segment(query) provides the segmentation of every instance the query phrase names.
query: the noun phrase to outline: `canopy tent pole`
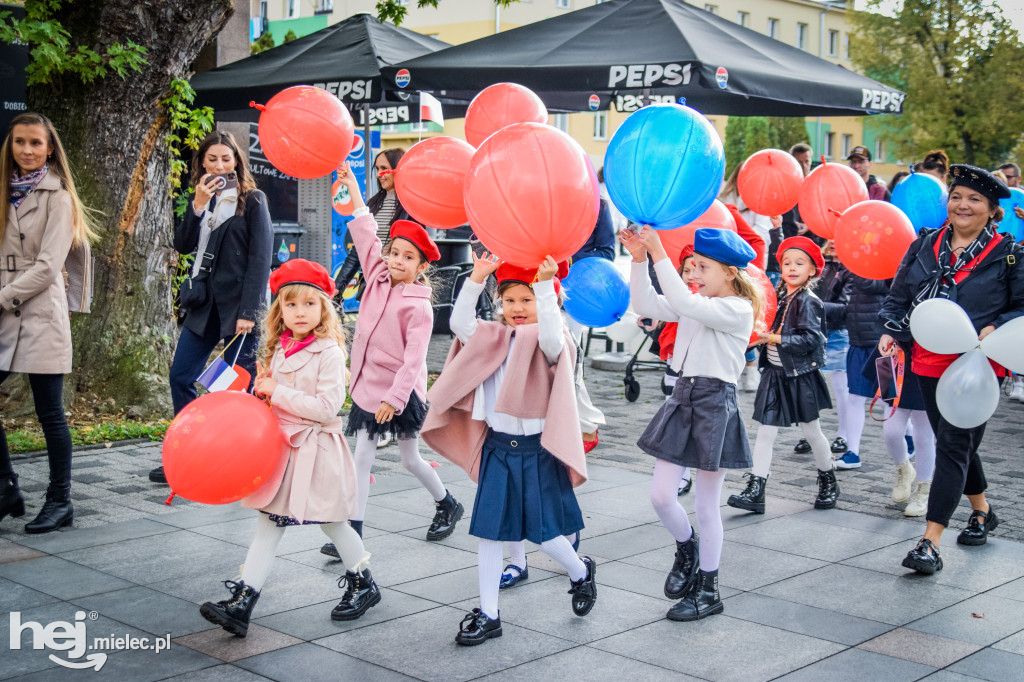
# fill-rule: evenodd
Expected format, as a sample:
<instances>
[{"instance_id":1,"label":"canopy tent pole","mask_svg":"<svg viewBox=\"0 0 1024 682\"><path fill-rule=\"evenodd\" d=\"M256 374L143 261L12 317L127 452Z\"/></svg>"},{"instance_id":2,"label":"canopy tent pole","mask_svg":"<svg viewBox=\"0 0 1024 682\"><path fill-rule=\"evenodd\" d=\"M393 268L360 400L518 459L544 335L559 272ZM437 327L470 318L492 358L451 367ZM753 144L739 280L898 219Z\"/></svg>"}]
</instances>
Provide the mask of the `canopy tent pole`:
<instances>
[{"instance_id":1,"label":"canopy tent pole","mask_svg":"<svg viewBox=\"0 0 1024 682\"><path fill-rule=\"evenodd\" d=\"M372 166L372 154L371 143L370 106L367 102L362 105L364 117L364 160L365 182L364 201L368 201L370 196L372 174L374 170Z\"/></svg>"}]
</instances>

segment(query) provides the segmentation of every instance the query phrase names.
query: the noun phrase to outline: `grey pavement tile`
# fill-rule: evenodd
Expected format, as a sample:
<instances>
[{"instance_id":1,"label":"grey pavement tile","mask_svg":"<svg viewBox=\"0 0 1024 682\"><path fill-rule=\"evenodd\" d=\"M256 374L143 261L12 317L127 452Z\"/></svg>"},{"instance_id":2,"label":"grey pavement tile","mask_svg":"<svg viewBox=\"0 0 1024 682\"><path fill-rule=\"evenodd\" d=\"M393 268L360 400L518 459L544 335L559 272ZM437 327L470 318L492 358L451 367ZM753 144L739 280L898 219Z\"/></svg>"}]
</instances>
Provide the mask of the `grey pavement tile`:
<instances>
[{"instance_id":1,"label":"grey pavement tile","mask_svg":"<svg viewBox=\"0 0 1024 682\"><path fill-rule=\"evenodd\" d=\"M128 651L115 653L109 656L100 671L91 671L87 674L90 680L112 680L118 682L129 680L133 682L146 682L165 679L177 673L206 669L219 662L185 647L176 647L172 644L170 649L162 652L158 655L150 651ZM35 673L17 678L20 682L65 682L76 675L65 668L54 666Z\"/></svg>"},{"instance_id":2,"label":"grey pavement tile","mask_svg":"<svg viewBox=\"0 0 1024 682\"><path fill-rule=\"evenodd\" d=\"M750 621L851 646L871 639L892 629L891 625L805 605L748 592L726 599L727 613L732 617Z\"/></svg>"},{"instance_id":3,"label":"grey pavement tile","mask_svg":"<svg viewBox=\"0 0 1024 682\"><path fill-rule=\"evenodd\" d=\"M924 533L924 523L920 520L912 520L902 521L871 516L861 513L842 509L822 510L813 509L792 515L792 518L809 520L813 522L894 536L901 539L918 538Z\"/></svg>"},{"instance_id":4,"label":"grey pavement tile","mask_svg":"<svg viewBox=\"0 0 1024 682\"><path fill-rule=\"evenodd\" d=\"M723 499L720 511L723 519L723 526L726 530L764 522L772 519L794 515L806 511L813 510L812 503L803 501L769 496L766 499L766 513L758 514L727 506L725 502L729 495L741 492L742 488L731 489L727 488L723 492Z\"/></svg>"},{"instance_id":5,"label":"grey pavement tile","mask_svg":"<svg viewBox=\"0 0 1024 682\"><path fill-rule=\"evenodd\" d=\"M255 516L260 512L243 507L238 503L227 505L212 506L206 505L198 505L183 510L161 515L153 519L162 523L185 529Z\"/></svg>"},{"instance_id":6,"label":"grey pavement tile","mask_svg":"<svg viewBox=\"0 0 1024 682\"><path fill-rule=\"evenodd\" d=\"M18 536L19 542L0 538L0 564L36 558L47 555L46 553L31 548L20 542L21 538L29 536Z\"/></svg>"},{"instance_id":7,"label":"grey pavement tile","mask_svg":"<svg viewBox=\"0 0 1024 682\"><path fill-rule=\"evenodd\" d=\"M968 676L993 682L1019 682L1024 679L1024 656L991 648L987 648L959 661L947 669L951 672L964 674Z\"/></svg>"},{"instance_id":8,"label":"grey pavement tile","mask_svg":"<svg viewBox=\"0 0 1024 682\"><path fill-rule=\"evenodd\" d=\"M393 671L311 643L304 643L237 661L235 665L271 679L280 681L303 680L303 682L365 682L369 680L385 682L393 682L412 679Z\"/></svg>"},{"instance_id":9,"label":"grey pavement tile","mask_svg":"<svg viewBox=\"0 0 1024 682\"><path fill-rule=\"evenodd\" d=\"M170 526L147 519L139 519L120 523L107 524L100 527L83 529L72 528L41 535L28 535L19 539L18 543L52 554L59 554L79 549L104 545L126 540L156 535L172 531Z\"/></svg>"},{"instance_id":10,"label":"grey pavement tile","mask_svg":"<svg viewBox=\"0 0 1024 682\"><path fill-rule=\"evenodd\" d=\"M817 662L778 679L787 682L811 681L816 682L825 679L833 682L861 682L865 680L886 680L886 682L896 682L917 680L937 669L934 667L858 649L851 649Z\"/></svg>"},{"instance_id":11,"label":"grey pavement tile","mask_svg":"<svg viewBox=\"0 0 1024 682\"><path fill-rule=\"evenodd\" d=\"M907 625L906 628L984 646L988 645L1024 629L1024 611L1017 602L986 594L972 597Z\"/></svg>"},{"instance_id":12,"label":"grey pavement tile","mask_svg":"<svg viewBox=\"0 0 1024 682\"><path fill-rule=\"evenodd\" d=\"M599 585L635 593L662 600L662 607L666 612L672 603L664 595L664 581L671 564L672 559L670 555L663 570L657 570L620 561L612 561L601 563L597 576L597 581ZM720 585L720 594L723 599L739 593L739 591L724 585Z\"/></svg>"},{"instance_id":13,"label":"grey pavement tile","mask_svg":"<svg viewBox=\"0 0 1024 682\"><path fill-rule=\"evenodd\" d=\"M255 534L256 523L258 519L254 517L235 520L193 528L192 532L221 540L237 545L248 548ZM286 528L276 549L277 556L281 556L297 552L320 548L325 543L331 540L321 531L319 525L305 525Z\"/></svg>"},{"instance_id":14,"label":"grey pavement tile","mask_svg":"<svg viewBox=\"0 0 1024 682\"><path fill-rule=\"evenodd\" d=\"M172 638L215 627L200 615L195 604L171 596L148 588L139 586L71 600L73 604L88 611L94 611L113 619L159 636L170 634Z\"/></svg>"},{"instance_id":15,"label":"grey pavement tile","mask_svg":"<svg viewBox=\"0 0 1024 682\"><path fill-rule=\"evenodd\" d=\"M465 515L450 536L440 541L426 541L425 536L429 526L426 524L412 529L401 531L397 534L422 542L429 542L429 544L460 549L474 554L478 552L479 539L468 534L469 520ZM373 552L374 543L372 539L367 542L367 550ZM389 533L382 531L375 531L380 535L388 535Z\"/></svg>"},{"instance_id":16,"label":"grey pavement tile","mask_svg":"<svg viewBox=\"0 0 1024 682\"><path fill-rule=\"evenodd\" d=\"M375 497L397 491L417 489L422 487L418 480L414 476L403 473L401 474L395 474L384 476L374 476L375 480L369 487L369 496L371 499Z\"/></svg>"},{"instance_id":17,"label":"grey pavement tile","mask_svg":"<svg viewBox=\"0 0 1024 682\"><path fill-rule=\"evenodd\" d=\"M228 664L224 664L167 678L165 682L256 682L270 679Z\"/></svg>"},{"instance_id":18,"label":"grey pavement tile","mask_svg":"<svg viewBox=\"0 0 1024 682\"><path fill-rule=\"evenodd\" d=\"M614 560L658 549L662 549L674 554L675 548L675 541L671 534L660 524L648 524L594 537L587 536L585 546L581 540L580 552L596 554L607 559Z\"/></svg>"},{"instance_id":19,"label":"grey pavement tile","mask_svg":"<svg viewBox=\"0 0 1024 682\"><path fill-rule=\"evenodd\" d=\"M590 538L633 528L637 528L653 524L631 520L592 511L581 510L584 523L584 528L581 532L582 541L586 541ZM661 526L660 521L654 525Z\"/></svg>"},{"instance_id":20,"label":"grey pavement tile","mask_svg":"<svg viewBox=\"0 0 1024 682\"><path fill-rule=\"evenodd\" d=\"M69 599L131 587L132 583L108 574L53 555L39 558L5 564L0 564L0 577L61 599Z\"/></svg>"},{"instance_id":21,"label":"grey pavement tile","mask_svg":"<svg viewBox=\"0 0 1024 682\"><path fill-rule=\"evenodd\" d=\"M443 604L451 604L478 597L479 591L478 567L474 565L463 569L435 575L401 584L393 585L392 589ZM529 577L527 581L519 584L536 583L556 575L535 566L529 569Z\"/></svg>"},{"instance_id":22,"label":"grey pavement tile","mask_svg":"<svg viewBox=\"0 0 1024 682\"><path fill-rule=\"evenodd\" d=\"M770 520L754 525L726 530L725 536L727 540L826 561L839 561L901 541L893 536L847 528L842 528L791 517Z\"/></svg>"},{"instance_id":23,"label":"grey pavement tile","mask_svg":"<svg viewBox=\"0 0 1024 682\"><path fill-rule=\"evenodd\" d=\"M34 607L59 601L56 597L38 591L14 582L0 578L0 612L21 611Z\"/></svg>"},{"instance_id":24,"label":"grey pavement tile","mask_svg":"<svg viewBox=\"0 0 1024 682\"><path fill-rule=\"evenodd\" d=\"M1024 630L1019 632L998 642L993 644L992 648L1024 656Z\"/></svg>"},{"instance_id":25,"label":"grey pavement tile","mask_svg":"<svg viewBox=\"0 0 1024 682\"><path fill-rule=\"evenodd\" d=\"M366 526L390 532L399 532L429 526L434 514L433 509L426 507L420 512L415 514L380 506L375 503L376 498L371 498L371 502L367 506L364 522ZM467 509L464 518L468 518L472 510L471 504Z\"/></svg>"},{"instance_id":26,"label":"grey pavement tile","mask_svg":"<svg viewBox=\"0 0 1024 682\"><path fill-rule=\"evenodd\" d=\"M594 512L644 523L649 523L659 520L650 504L649 499L650 483L636 483L578 495L577 500L581 509L587 512Z\"/></svg>"},{"instance_id":27,"label":"grey pavement tile","mask_svg":"<svg viewBox=\"0 0 1024 682\"><path fill-rule=\"evenodd\" d=\"M861 643L858 648L939 668L943 668L979 650L982 646L905 628L896 628L871 640Z\"/></svg>"},{"instance_id":28,"label":"grey pavement tile","mask_svg":"<svg viewBox=\"0 0 1024 682\"><path fill-rule=\"evenodd\" d=\"M340 593L337 599L257 618L254 622L264 626L307 641L387 621L437 607L436 602L382 587L382 600L358 619L353 621L333 621L330 617L331 611L340 600Z\"/></svg>"},{"instance_id":29,"label":"grey pavement tile","mask_svg":"<svg viewBox=\"0 0 1024 682\"><path fill-rule=\"evenodd\" d=\"M318 640L317 644L355 656L367 662L393 669L410 676L430 682L462 682L547 656L574 646L572 642L503 622L503 635L478 647L463 647L456 644L454 638L465 612L451 607L438 608Z\"/></svg>"},{"instance_id":30,"label":"grey pavement tile","mask_svg":"<svg viewBox=\"0 0 1024 682\"><path fill-rule=\"evenodd\" d=\"M970 597L970 592L936 584L913 574L898 576L841 565L829 565L819 569L759 588L755 592L778 598L894 625L903 625Z\"/></svg>"},{"instance_id":31,"label":"grey pavement tile","mask_svg":"<svg viewBox=\"0 0 1024 682\"><path fill-rule=\"evenodd\" d=\"M173 640L175 644L195 650L224 662L231 662L299 644L301 640L290 635L255 624L250 624L246 637L239 637L219 627L179 637Z\"/></svg>"},{"instance_id":32,"label":"grey pavement tile","mask_svg":"<svg viewBox=\"0 0 1024 682\"><path fill-rule=\"evenodd\" d=\"M651 477L651 473L641 473L620 468L607 466L588 464L588 479L612 484L617 486L622 485L628 485L636 483L650 483Z\"/></svg>"},{"instance_id":33,"label":"grey pavement tile","mask_svg":"<svg viewBox=\"0 0 1024 682\"><path fill-rule=\"evenodd\" d=\"M434 502L427 490L421 487L394 492L376 496L372 500L372 504L376 507L383 507L393 510L401 511L423 519L420 525L429 525L435 512ZM472 498L468 498L459 491L450 491L457 500L464 505L465 510L463 518L468 519L472 511ZM371 517L369 509L366 516Z\"/></svg>"},{"instance_id":34,"label":"grey pavement tile","mask_svg":"<svg viewBox=\"0 0 1024 682\"><path fill-rule=\"evenodd\" d=\"M561 652L480 678L481 682L521 682L525 680L539 680L551 678L556 670L559 678L567 680L586 680L590 682L622 682L626 680L642 680L646 682L696 682L699 678L692 677L664 668L589 647L578 647Z\"/></svg>"},{"instance_id":35,"label":"grey pavement tile","mask_svg":"<svg viewBox=\"0 0 1024 682\"><path fill-rule=\"evenodd\" d=\"M727 605L725 614L690 623L673 622L665 619L592 643L592 647L708 680L756 682L772 679L815 662L842 650L842 645L730 617ZM737 643L736 655L726 655L723 642Z\"/></svg>"},{"instance_id":36,"label":"grey pavement tile","mask_svg":"<svg viewBox=\"0 0 1024 682\"><path fill-rule=\"evenodd\" d=\"M979 678L952 672L948 670L941 670L937 672L922 678L922 682L976 682Z\"/></svg>"}]
</instances>

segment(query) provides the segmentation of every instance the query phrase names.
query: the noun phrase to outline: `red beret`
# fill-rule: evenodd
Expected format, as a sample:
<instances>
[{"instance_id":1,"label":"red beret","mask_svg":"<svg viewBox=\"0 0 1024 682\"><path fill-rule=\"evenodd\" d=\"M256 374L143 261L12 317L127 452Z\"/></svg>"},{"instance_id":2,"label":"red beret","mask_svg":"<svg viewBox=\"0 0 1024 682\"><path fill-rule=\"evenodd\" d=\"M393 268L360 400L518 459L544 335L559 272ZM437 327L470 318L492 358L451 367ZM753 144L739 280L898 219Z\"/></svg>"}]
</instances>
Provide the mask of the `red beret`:
<instances>
[{"instance_id":1,"label":"red beret","mask_svg":"<svg viewBox=\"0 0 1024 682\"><path fill-rule=\"evenodd\" d=\"M679 262L681 266L686 259L694 256L694 246L691 244L689 244L683 248L679 256Z\"/></svg>"},{"instance_id":2,"label":"red beret","mask_svg":"<svg viewBox=\"0 0 1024 682\"><path fill-rule=\"evenodd\" d=\"M436 245L421 225L415 222L407 220L396 220L392 226L390 232L391 239L402 238L410 242L419 249L428 262L440 260L440 253Z\"/></svg>"},{"instance_id":3,"label":"red beret","mask_svg":"<svg viewBox=\"0 0 1024 682\"><path fill-rule=\"evenodd\" d=\"M825 263L821 249L817 244L810 239L804 236L794 236L783 240L779 245L777 252L780 264L785 250L796 249L803 251L808 254L814 263L817 269L816 274L820 274L823 270Z\"/></svg>"},{"instance_id":4,"label":"red beret","mask_svg":"<svg viewBox=\"0 0 1024 682\"><path fill-rule=\"evenodd\" d=\"M537 276L539 268L524 268L507 263L502 263L498 268L495 274L499 285L506 281L519 282L531 287L537 280ZM560 293L560 280L565 278L568 274L569 270L569 266L567 261L562 261L558 263L558 269L555 275L554 280L556 293Z\"/></svg>"},{"instance_id":5,"label":"red beret","mask_svg":"<svg viewBox=\"0 0 1024 682\"><path fill-rule=\"evenodd\" d=\"M330 297L334 296L337 292L334 282L325 268L318 263L302 259L290 259L278 268L271 274L269 282L272 295L276 295L281 287L293 284L301 284L313 287L323 292Z\"/></svg>"}]
</instances>

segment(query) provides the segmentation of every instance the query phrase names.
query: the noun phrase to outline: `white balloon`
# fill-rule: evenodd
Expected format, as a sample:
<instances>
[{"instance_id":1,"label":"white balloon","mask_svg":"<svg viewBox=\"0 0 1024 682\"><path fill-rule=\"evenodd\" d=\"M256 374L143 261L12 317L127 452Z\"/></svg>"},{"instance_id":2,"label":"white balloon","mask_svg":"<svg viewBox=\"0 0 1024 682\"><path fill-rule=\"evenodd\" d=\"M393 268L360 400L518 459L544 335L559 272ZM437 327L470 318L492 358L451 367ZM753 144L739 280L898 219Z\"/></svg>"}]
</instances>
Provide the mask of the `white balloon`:
<instances>
[{"instance_id":1,"label":"white balloon","mask_svg":"<svg viewBox=\"0 0 1024 682\"><path fill-rule=\"evenodd\" d=\"M612 341L630 346L638 337L644 336L644 330L637 325L638 315L631 311L627 311L621 319L605 328L605 332Z\"/></svg>"},{"instance_id":2,"label":"white balloon","mask_svg":"<svg viewBox=\"0 0 1024 682\"><path fill-rule=\"evenodd\" d=\"M966 429L973 428L986 422L994 414L999 402L999 383L994 371L982 350L975 349L969 351L950 365L942 374L937 384L936 397L937 406L943 418L954 426Z\"/></svg>"},{"instance_id":3,"label":"white balloon","mask_svg":"<svg viewBox=\"0 0 1024 682\"><path fill-rule=\"evenodd\" d=\"M942 298L934 298L924 301L915 308L910 317L910 328L914 340L928 351L939 354L960 354L979 347L978 335L966 312L955 302Z\"/></svg>"},{"instance_id":4,"label":"white balloon","mask_svg":"<svg viewBox=\"0 0 1024 682\"><path fill-rule=\"evenodd\" d=\"M982 352L992 360L1018 374L1024 374L1024 317L1018 317L1003 325L985 337L980 346Z\"/></svg>"}]
</instances>

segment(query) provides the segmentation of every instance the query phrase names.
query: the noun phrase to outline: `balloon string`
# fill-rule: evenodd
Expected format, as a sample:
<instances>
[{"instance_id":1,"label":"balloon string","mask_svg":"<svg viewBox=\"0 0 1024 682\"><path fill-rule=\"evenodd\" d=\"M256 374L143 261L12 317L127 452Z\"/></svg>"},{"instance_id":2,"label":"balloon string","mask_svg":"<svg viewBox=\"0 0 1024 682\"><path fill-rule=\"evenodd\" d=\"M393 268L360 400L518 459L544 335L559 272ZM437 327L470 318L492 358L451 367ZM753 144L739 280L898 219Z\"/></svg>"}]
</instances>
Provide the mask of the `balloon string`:
<instances>
[{"instance_id":1,"label":"balloon string","mask_svg":"<svg viewBox=\"0 0 1024 682\"><path fill-rule=\"evenodd\" d=\"M165 505L170 506L171 506L173 498L175 497L175 494L172 490L169 496L165 501Z\"/></svg>"}]
</instances>

